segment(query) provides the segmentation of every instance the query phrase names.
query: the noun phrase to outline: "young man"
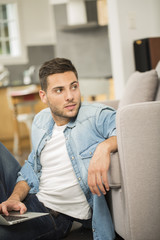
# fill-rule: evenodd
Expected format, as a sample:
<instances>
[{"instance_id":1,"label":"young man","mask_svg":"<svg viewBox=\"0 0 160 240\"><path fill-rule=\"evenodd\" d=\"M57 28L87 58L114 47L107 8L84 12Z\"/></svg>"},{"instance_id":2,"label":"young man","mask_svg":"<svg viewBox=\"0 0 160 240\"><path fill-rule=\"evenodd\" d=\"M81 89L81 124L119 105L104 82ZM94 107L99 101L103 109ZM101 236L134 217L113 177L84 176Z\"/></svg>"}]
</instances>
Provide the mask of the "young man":
<instances>
[{"instance_id":1,"label":"young man","mask_svg":"<svg viewBox=\"0 0 160 240\"><path fill-rule=\"evenodd\" d=\"M92 225L94 240L111 240L115 237L113 225L107 205L104 196L109 189L107 174L110 164L110 153L117 151L117 145L115 129L115 111L111 108L101 104L95 104L81 103L81 96L80 92L77 71L69 59L57 58L43 64L39 73L41 84L40 99L50 107L37 114L33 122L32 129L32 139L33 149L21 170L18 164L4 147L0 145L0 192L0 211L6 215L12 210L20 211L21 214L27 211L32 211L49 212L50 215L10 227L0 226L0 239L17 239L61 239L69 233L73 221L78 221L85 225L92 221Z\"/></svg>"}]
</instances>

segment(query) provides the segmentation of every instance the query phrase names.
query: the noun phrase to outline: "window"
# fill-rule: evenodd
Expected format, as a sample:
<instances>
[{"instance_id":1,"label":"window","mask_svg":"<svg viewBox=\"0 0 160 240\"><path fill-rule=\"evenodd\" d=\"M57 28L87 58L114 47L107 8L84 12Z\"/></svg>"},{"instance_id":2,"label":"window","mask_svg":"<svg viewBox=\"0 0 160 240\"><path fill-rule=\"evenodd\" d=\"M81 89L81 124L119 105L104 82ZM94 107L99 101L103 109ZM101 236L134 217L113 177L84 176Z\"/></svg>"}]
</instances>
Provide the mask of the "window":
<instances>
[{"instance_id":1,"label":"window","mask_svg":"<svg viewBox=\"0 0 160 240\"><path fill-rule=\"evenodd\" d=\"M18 34L18 29L17 16L16 18L17 13L16 8L16 4L1 4L0 7L0 55L3 56L16 56L20 55L19 39Z\"/></svg>"},{"instance_id":2,"label":"window","mask_svg":"<svg viewBox=\"0 0 160 240\"><path fill-rule=\"evenodd\" d=\"M28 60L27 56L26 47L24 43L23 33L22 29L23 23L23 11L22 7L23 5L21 0L0 0L0 63L5 65L20 64L26 64Z\"/></svg>"}]
</instances>

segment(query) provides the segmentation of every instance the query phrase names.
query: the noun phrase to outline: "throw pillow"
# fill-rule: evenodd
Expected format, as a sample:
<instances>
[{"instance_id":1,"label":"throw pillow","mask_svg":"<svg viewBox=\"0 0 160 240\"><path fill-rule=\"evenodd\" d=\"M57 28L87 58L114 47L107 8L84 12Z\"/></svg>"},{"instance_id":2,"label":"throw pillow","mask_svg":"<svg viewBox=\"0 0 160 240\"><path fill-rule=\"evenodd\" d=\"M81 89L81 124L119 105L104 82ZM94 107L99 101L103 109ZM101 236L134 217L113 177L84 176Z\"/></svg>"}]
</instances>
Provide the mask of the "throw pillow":
<instances>
[{"instance_id":1,"label":"throw pillow","mask_svg":"<svg viewBox=\"0 0 160 240\"><path fill-rule=\"evenodd\" d=\"M158 79L157 72L154 70L149 70L151 71L143 72L139 72L137 71L132 74L129 79L126 85L125 91L123 95L121 101L120 99L119 107L122 107L126 105L142 102L150 101L154 101L156 96L156 94L158 87Z\"/></svg>"}]
</instances>

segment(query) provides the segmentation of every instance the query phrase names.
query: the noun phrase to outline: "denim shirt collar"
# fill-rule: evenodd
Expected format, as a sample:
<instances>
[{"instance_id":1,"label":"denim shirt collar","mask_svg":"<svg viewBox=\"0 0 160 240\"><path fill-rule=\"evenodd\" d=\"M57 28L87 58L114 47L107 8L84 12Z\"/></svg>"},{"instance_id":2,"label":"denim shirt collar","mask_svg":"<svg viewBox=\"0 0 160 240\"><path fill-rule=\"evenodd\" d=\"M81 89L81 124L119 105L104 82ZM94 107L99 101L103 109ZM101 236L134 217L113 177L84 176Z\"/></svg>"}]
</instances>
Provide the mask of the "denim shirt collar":
<instances>
[{"instance_id":1,"label":"denim shirt collar","mask_svg":"<svg viewBox=\"0 0 160 240\"><path fill-rule=\"evenodd\" d=\"M71 120L67 125L68 128L74 128L76 125L76 118L72 118Z\"/></svg>"}]
</instances>

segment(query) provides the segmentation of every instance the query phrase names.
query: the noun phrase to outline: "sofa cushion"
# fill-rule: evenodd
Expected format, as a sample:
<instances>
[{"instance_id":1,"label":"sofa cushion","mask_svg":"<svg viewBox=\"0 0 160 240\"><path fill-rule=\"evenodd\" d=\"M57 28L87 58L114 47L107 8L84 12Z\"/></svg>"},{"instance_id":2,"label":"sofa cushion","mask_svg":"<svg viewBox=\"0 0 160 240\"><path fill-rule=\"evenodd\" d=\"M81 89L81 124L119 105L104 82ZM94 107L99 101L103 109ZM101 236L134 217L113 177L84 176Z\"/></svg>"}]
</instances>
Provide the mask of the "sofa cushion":
<instances>
[{"instance_id":1,"label":"sofa cushion","mask_svg":"<svg viewBox=\"0 0 160 240\"><path fill-rule=\"evenodd\" d=\"M126 85L125 90L125 91L121 100L120 99L119 107L122 107L126 105L131 104L149 101L153 101L155 100L158 87L158 76L156 71L154 70L149 70L151 71L143 72L139 72L137 71L132 74L129 79Z\"/></svg>"}]
</instances>

